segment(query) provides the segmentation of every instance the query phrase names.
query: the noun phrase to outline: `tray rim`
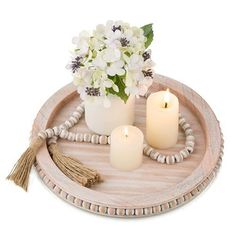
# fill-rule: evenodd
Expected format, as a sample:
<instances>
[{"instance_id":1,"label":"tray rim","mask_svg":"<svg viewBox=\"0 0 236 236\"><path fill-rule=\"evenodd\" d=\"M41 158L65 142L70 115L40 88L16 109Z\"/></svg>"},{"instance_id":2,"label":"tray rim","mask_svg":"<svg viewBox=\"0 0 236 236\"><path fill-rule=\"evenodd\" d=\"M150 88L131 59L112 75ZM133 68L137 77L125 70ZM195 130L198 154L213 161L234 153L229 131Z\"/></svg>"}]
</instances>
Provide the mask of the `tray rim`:
<instances>
[{"instance_id":1,"label":"tray rim","mask_svg":"<svg viewBox=\"0 0 236 236\"><path fill-rule=\"evenodd\" d=\"M198 170L204 166L203 162L206 158L205 157L191 175L174 187L182 193L172 196L173 189L167 196L168 191L165 191L165 197L155 193L145 196L145 205L139 204L140 200L140 196L133 198L134 204L123 205L121 208L119 204L119 199L111 199L111 196L105 193L98 192L100 197L95 200L87 197L87 196L94 195L94 190L79 186L68 178L66 178L66 184L69 188L65 188L65 186L59 186L54 177L41 166L40 159L37 158L36 168L46 184L56 193L62 198L79 207L85 208L89 205L98 205L98 214L108 214L109 209L120 209L124 209L130 212L135 211L135 209L146 209L151 208L148 213L153 214L153 207L164 205L160 208L162 213L165 208L170 210L170 202L176 207L194 196L193 192L198 193L200 189L208 184L213 178L220 164L223 150L223 141L219 124L214 113L208 104L194 90L179 82L162 75L155 75L155 81L159 83L163 86L168 86L173 91L178 93L182 92L191 97L192 105L191 109L198 113L201 125L204 126L206 139L206 151L205 155L209 155L210 167L207 165L203 173ZM48 99L41 109L36 117L33 127L32 134L32 138L35 136L40 128L46 128L62 103L66 103L71 97L76 95L76 88L70 83L58 91ZM214 139L217 148L211 148L212 138L209 134L213 129L217 136ZM207 127L206 120L206 114L202 113L204 109L214 122L211 122ZM45 155L50 155L45 152L46 143L40 150L38 156ZM115 203L113 204L107 204L103 199L107 197ZM65 176L58 170L58 176L64 180L65 180ZM70 188L75 185L77 190L71 193ZM43 115L45 112L50 115L47 120ZM194 100L201 100L201 106ZM83 202L78 204L77 198ZM107 209L99 211L99 207ZM183 190L181 185L185 185ZM182 198L178 203L178 198ZM53 105L52 109L48 108ZM152 200L156 198L156 202ZM146 203L148 199L150 203ZM129 214L133 215L137 216L137 214ZM55 96L58 99L55 101ZM189 185L191 182L191 188Z\"/></svg>"}]
</instances>

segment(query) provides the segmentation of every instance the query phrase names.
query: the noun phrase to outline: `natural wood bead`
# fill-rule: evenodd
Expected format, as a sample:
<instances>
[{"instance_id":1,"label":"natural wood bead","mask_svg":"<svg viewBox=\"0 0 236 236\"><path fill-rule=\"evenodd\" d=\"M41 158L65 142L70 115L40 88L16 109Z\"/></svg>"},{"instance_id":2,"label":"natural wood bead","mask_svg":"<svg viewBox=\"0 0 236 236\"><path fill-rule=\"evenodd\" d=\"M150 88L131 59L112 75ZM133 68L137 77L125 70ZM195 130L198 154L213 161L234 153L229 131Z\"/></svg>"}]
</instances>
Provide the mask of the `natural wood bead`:
<instances>
[{"instance_id":1,"label":"natural wood bead","mask_svg":"<svg viewBox=\"0 0 236 236\"><path fill-rule=\"evenodd\" d=\"M92 204L91 203L90 210L94 212L98 212L98 207L99 209L98 205Z\"/></svg>"},{"instance_id":2,"label":"natural wood bead","mask_svg":"<svg viewBox=\"0 0 236 236\"><path fill-rule=\"evenodd\" d=\"M75 134L71 132L69 132L67 139L70 141L75 141Z\"/></svg>"},{"instance_id":3,"label":"natural wood bead","mask_svg":"<svg viewBox=\"0 0 236 236\"><path fill-rule=\"evenodd\" d=\"M191 154L193 151L194 150L193 147L187 146L186 145L186 150Z\"/></svg>"},{"instance_id":4,"label":"natural wood bead","mask_svg":"<svg viewBox=\"0 0 236 236\"><path fill-rule=\"evenodd\" d=\"M108 141L107 139L108 144L111 144L111 136L108 136Z\"/></svg>"},{"instance_id":5,"label":"natural wood bead","mask_svg":"<svg viewBox=\"0 0 236 236\"><path fill-rule=\"evenodd\" d=\"M108 139L106 135L101 135L99 138L99 144L103 145L107 144Z\"/></svg>"},{"instance_id":6,"label":"natural wood bead","mask_svg":"<svg viewBox=\"0 0 236 236\"><path fill-rule=\"evenodd\" d=\"M107 207L103 206L99 206L99 212L102 214L106 214L107 210Z\"/></svg>"},{"instance_id":7,"label":"natural wood bead","mask_svg":"<svg viewBox=\"0 0 236 236\"><path fill-rule=\"evenodd\" d=\"M54 131L50 128L48 129L45 130L45 131L47 135L47 138L50 138L54 135Z\"/></svg>"},{"instance_id":8,"label":"natural wood bead","mask_svg":"<svg viewBox=\"0 0 236 236\"><path fill-rule=\"evenodd\" d=\"M93 144L98 144L99 142L99 135L94 134L93 136L92 134L91 141Z\"/></svg>"},{"instance_id":9,"label":"natural wood bead","mask_svg":"<svg viewBox=\"0 0 236 236\"><path fill-rule=\"evenodd\" d=\"M82 207L89 210L90 208L91 203L84 201L83 200Z\"/></svg>"},{"instance_id":10,"label":"natural wood bead","mask_svg":"<svg viewBox=\"0 0 236 236\"><path fill-rule=\"evenodd\" d=\"M186 123L185 117L184 119L183 117L179 119L179 125L182 126Z\"/></svg>"},{"instance_id":11,"label":"natural wood bead","mask_svg":"<svg viewBox=\"0 0 236 236\"><path fill-rule=\"evenodd\" d=\"M130 216L134 215L134 209L126 209L125 211L125 215Z\"/></svg>"},{"instance_id":12,"label":"natural wood bead","mask_svg":"<svg viewBox=\"0 0 236 236\"><path fill-rule=\"evenodd\" d=\"M195 141L195 137L192 135L187 135L186 137L186 141L193 141L194 142Z\"/></svg>"},{"instance_id":13,"label":"natural wood bead","mask_svg":"<svg viewBox=\"0 0 236 236\"><path fill-rule=\"evenodd\" d=\"M60 130L68 129L67 128L67 127L64 123L59 126Z\"/></svg>"},{"instance_id":14,"label":"natural wood bead","mask_svg":"<svg viewBox=\"0 0 236 236\"><path fill-rule=\"evenodd\" d=\"M169 209L169 204L167 203L165 203L161 205L162 211L165 211Z\"/></svg>"},{"instance_id":15,"label":"natural wood bead","mask_svg":"<svg viewBox=\"0 0 236 236\"><path fill-rule=\"evenodd\" d=\"M150 158L154 160L157 160L157 158L159 154L156 150L152 150L150 154Z\"/></svg>"},{"instance_id":16,"label":"natural wood bead","mask_svg":"<svg viewBox=\"0 0 236 236\"><path fill-rule=\"evenodd\" d=\"M89 133L85 133L83 139L84 142L90 142L91 140L92 135Z\"/></svg>"},{"instance_id":17,"label":"natural wood bead","mask_svg":"<svg viewBox=\"0 0 236 236\"><path fill-rule=\"evenodd\" d=\"M153 148L149 146L146 146L144 149L144 154L148 156L150 155L150 154L153 150Z\"/></svg>"},{"instance_id":18,"label":"natural wood bead","mask_svg":"<svg viewBox=\"0 0 236 236\"><path fill-rule=\"evenodd\" d=\"M53 127L54 135L58 136L59 135L61 130L60 129L58 126L54 126L56 127Z\"/></svg>"},{"instance_id":19,"label":"natural wood bead","mask_svg":"<svg viewBox=\"0 0 236 236\"><path fill-rule=\"evenodd\" d=\"M135 210L135 215L138 216L142 216L143 214L143 208L138 208L136 209Z\"/></svg>"},{"instance_id":20,"label":"natural wood bead","mask_svg":"<svg viewBox=\"0 0 236 236\"><path fill-rule=\"evenodd\" d=\"M116 212L118 216L124 216L125 214L125 209L121 208L117 208Z\"/></svg>"},{"instance_id":21,"label":"natural wood bead","mask_svg":"<svg viewBox=\"0 0 236 236\"><path fill-rule=\"evenodd\" d=\"M73 125L73 126L78 123L78 119L74 118L76 117L71 116L69 119L69 120Z\"/></svg>"},{"instance_id":22,"label":"natural wood bead","mask_svg":"<svg viewBox=\"0 0 236 236\"><path fill-rule=\"evenodd\" d=\"M186 136L191 135L193 134L193 130L190 128L189 128L185 130L185 135L188 135Z\"/></svg>"},{"instance_id":23,"label":"natural wood bead","mask_svg":"<svg viewBox=\"0 0 236 236\"><path fill-rule=\"evenodd\" d=\"M157 214L161 212L161 207L159 205L157 206L152 207L152 210L154 214Z\"/></svg>"},{"instance_id":24,"label":"natural wood bead","mask_svg":"<svg viewBox=\"0 0 236 236\"><path fill-rule=\"evenodd\" d=\"M72 116L78 120L80 119L82 115L80 115L82 114L77 111L76 111L74 112L73 112Z\"/></svg>"},{"instance_id":25,"label":"natural wood bead","mask_svg":"<svg viewBox=\"0 0 236 236\"><path fill-rule=\"evenodd\" d=\"M192 141L186 141L185 144L185 146L194 147L195 143Z\"/></svg>"},{"instance_id":26,"label":"natural wood bead","mask_svg":"<svg viewBox=\"0 0 236 236\"><path fill-rule=\"evenodd\" d=\"M75 141L78 142L83 142L83 137L85 136L81 133L77 133L75 136Z\"/></svg>"},{"instance_id":27,"label":"natural wood bead","mask_svg":"<svg viewBox=\"0 0 236 236\"><path fill-rule=\"evenodd\" d=\"M185 124L181 126L184 131L192 126L189 125L191 124L186 123Z\"/></svg>"},{"instance_id":28,"label":"natural wood bead","mask_svg":"<svg viewBox=\"0 0 236 236\"><path fill-rule=\"evenodd\" d=\"M161 156L160 161L160 163L164 164L166 161L166 156L164 155L159 155ZM158 158L159 158L159 157L158 156Z\"/></svg>"},{"instance_id":29,"label":"natural wood bead","mask_svg":"<svg viewBox=\"0 0 236 236\"><path fill-rule=\"evenodd\" d=\"M73 123L71 121L67 120L66 120L64 124L65 124L66 128L68 129L72 127L73 127Z\"/></svg>"},{"instance_id":30,"label":"natural wood bead","mask_svg":"<svg viewBox=\"0 0 236 236\"><path fill-rule=\"evenodd\" d=\"M182 155L184 159L188 157L189 154L187 150L186 149L182 149L179 153L181 154L179 155Z\"/></svg>"},{"instance_id":31,"label":"natural wood bead","mask_svg":"<svg viewBox=\"0 0 236 236\"><path fill-rule=\"evenodd\" d=\"M61 138L66 139L67 139L67 138L69 134L69 132L68 131L64 129L64 130L61 131L60 136Z\"/></svg>"},{"instance_id":32,"label":"natural wood bead","mask_svg":"<svg viewBox=\"0 0 236 236\"><path fill-rule=\"evenodd\" d=\"M79 106L75 109L81 114L83 114L84 110L85 109L81 106Z\"/></svg>"},{"instance_id":33,"label":"natural wood bead","mask_svg":"<svg viewBox=\"0 0 236 236\"><path fill-rule=\"evenodd\" d=\"M107 212L108 215L113 216L116 214L116 210L117 209L108 207Z\"/></svg>"},{"instance_id":34,"label":"natural wood bead","mask_svg":"<svg viewBox=\"0 0 236 236\"><path fill-rule=\"evenodd\" d=\"M183 156L178 153L174 154L175 159L177 163L184 161L183 160Z\"/></svg>"},{"instance_id":35,"label":"natural wood bead","mask_svg":"<svg viewBox=\"0 0 236 236\"><path fill-rule=\"evenodd\" d=\"M77 198L75 198L75 202L74 200L75 205L80 206L82 206L83 201L81 199Z\"/></svg>"},{"instance_id":36,"label":"natural wood bead","mask_svg":"<svg viewBox=\"0 0 236 236\"><path fill-rule=\"evenodd\" d=\"M157 161L161 163L162 161L162 159L163 155L161 154L159 154L157 158Z\"/></svg>"},{"instance_id":37,"label":"natural wood bead","mask_svg":"<svg viewBox=\"0 0 236 236\"><path fill-rule=\"evenodd\" d=\"M44 131L40 131L38 134L38 136L42 138L42 139L46 139L47 137L47 133Z\"/></svg>"},{"instance_id":38,"label":"natural wood bead","mask_svg":"<svg viewBox=\"0 0 236 236\"><path fill-rule=\"evenodd\" d=\"M169 164L174 164L175 163L175 159L174 155L170 155L166 156L166 163Z\"/></svg>"},{"instance_id":39,"label":"natural wood bead","mask_svg":"<svg viewBox=\"0 0 236 236\"><path fill-rule=\"evenodd\" d=\"M178 201L174 200L170 202L169 203L170 208L175 208L177 206L177 202Z\"/></svg>"}]
</instances>

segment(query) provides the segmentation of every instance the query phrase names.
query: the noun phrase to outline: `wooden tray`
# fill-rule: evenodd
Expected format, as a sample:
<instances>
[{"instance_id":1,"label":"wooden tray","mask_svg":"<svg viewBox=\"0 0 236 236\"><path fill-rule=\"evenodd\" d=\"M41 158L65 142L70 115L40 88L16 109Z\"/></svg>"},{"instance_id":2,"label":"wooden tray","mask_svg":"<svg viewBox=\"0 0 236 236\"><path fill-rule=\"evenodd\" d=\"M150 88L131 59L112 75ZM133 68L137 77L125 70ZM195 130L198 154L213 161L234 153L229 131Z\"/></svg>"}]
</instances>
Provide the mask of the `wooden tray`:
<instances>
[{"instance_id":1,"label":"wooden tray","mask_svg":"<svg viewBox=\"0 0 236 236\"><path fill-rule=\"evenodd\" d=\"M220 165L223 152L223 142L219 124L213 112L209 106L196 92L179 82L160 75L156 75L151 91L153 92L169 87L173 93L177 95L180 101L180 111L186 118L193 128L196 139L196 144L194 152L191 157L180 163L172 165L160 164L144 156L144 160L143 164L139 169L129 172L125 172L119 171L111 167L109 163L109 145L96 145L84 143L74 143L63 140L58 141L62 151L78 159L88 166L97 169L102 175L104 182L96 185L91 188L85 188L69 179L59 170L51 159L46 144L40 150L37 156L36 168L44 183L55 193L63 199L77 207L82 208L95 213L112 216L129 217L145 216L157 214L173 209L191 200L203 190L213 178ZM80 102L80 99L75 87L70 83L53 95L44 105L39 112L34 122L32 135L35 136L41 130L57 125L66 120ZM145 106L146 98L137 99L136 110L136 118L135 125L141 129L145 135ZM178 144L167 152L173 152L183 147L185 138L184 134L180 132ZM86 126L84 118L71 130L85 132L89 132Z\"/></svg>"}]
</instances>

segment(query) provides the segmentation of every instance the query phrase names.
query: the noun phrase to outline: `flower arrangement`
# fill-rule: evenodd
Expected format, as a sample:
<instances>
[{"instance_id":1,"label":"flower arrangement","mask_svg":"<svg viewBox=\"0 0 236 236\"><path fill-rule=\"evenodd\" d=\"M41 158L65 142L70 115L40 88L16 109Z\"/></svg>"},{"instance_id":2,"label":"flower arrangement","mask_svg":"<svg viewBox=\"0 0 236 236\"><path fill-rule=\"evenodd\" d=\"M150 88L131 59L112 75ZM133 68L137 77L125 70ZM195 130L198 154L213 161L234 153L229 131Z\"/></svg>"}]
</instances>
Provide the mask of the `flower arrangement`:
<instances>
[{"instance_id":1,"label":"flower arrangement","mask_svg":"<svg viewBox=\"0 0 236 236\"><path fill-rule=\"evenodd\" d=\"M147 50L153 39L153 35L152 24L146 25L140 28L131 26L127 23L120 21L109 21L104 25L98 25L91 35L86 31L82 31L78 37L74 37L72 41L76 48L72 52L72 59L67 67L72 71L74 83L77 87L82 99L94 96L99 96L104 98L104 104L109 104L109 96L110 94L118 96L126 103L130 95L144 95L151 84L153 79L153 73L152 68L154 64L151 58L151 51Z\"/></svg>"}]
</instances>

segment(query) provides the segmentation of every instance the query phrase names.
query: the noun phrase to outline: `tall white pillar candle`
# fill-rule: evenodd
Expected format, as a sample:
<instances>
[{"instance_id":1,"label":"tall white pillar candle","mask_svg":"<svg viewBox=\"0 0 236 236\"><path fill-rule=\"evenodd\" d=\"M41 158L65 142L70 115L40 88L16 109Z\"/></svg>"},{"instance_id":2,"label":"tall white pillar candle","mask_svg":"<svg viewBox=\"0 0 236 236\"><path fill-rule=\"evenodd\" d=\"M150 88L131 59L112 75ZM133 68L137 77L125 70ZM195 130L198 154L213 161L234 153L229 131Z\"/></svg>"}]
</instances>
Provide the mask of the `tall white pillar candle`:
<instances>
[{"instance_id":1,"label":"tall white pillar candle","mask_svg":"<svg viewBox=\"0 0 236 236\"><path fill-rule=\"evenodd\" d=\"M152 146L159 149L165 149L173 146L177 143L178 135L178 123L179 103L178 98L167 89L167 91L161 91L154 93L149 96L147 100L146 123L146 134L147 142Z\"/></svg>"},{"instance_id":2,"label":"tall white pillar candle","mask_svg":"<svg viewBox=\"0 0 236 236\"><path fill-rule=\"evenodd\" d=\"M143 141L144 137L142 131L136 127L132 126L119 126L113 130L111 134L110 155L110 162L113 167L118 169L127 171L136 169L137 168L141 165L143 158Z\"/></svg>"}]
</instances>

